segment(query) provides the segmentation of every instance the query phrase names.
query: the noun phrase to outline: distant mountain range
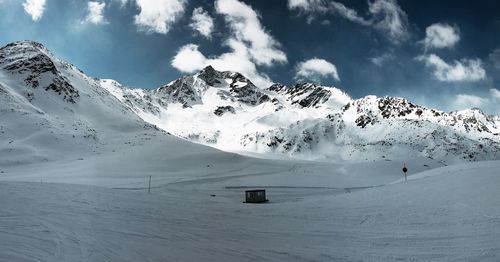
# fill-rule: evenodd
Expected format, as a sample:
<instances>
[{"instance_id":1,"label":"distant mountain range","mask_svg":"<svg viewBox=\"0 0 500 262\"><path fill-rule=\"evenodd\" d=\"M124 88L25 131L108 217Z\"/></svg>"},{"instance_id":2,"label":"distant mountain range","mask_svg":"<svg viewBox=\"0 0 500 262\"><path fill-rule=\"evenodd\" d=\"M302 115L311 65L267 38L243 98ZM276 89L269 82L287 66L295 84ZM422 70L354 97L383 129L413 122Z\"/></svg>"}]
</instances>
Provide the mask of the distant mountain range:
<instances>
[{"instance_id":1,"label":"distant mountain range","mask_svg":"<svg viewBox=\"0 0 500 262\"><path fill-rule=\"evenodd\" d=\"M82 143L78 145L91 149L101 143L109 143L112 139L108 131L119 126L128 125L138 130L145 129L163 132L157 128L193 142L209 145L225 151L240 152L315 160L357 160L402 159L409 157L421 156L447 161L500 159L500 117L487 115L479 109L446 112L417 105L403 98L367 96L356 100L337 88L304 83L287 86L278 83L262 90L239 72L218 71L210 66L193 75L182 77L156 89L150 90L125 87L113 80L91 78L72 65L57 58L41 44L29 41L22 41L10 44L0 49L0 136L2 141L24 140L26 148L30 146L30 137L37 133L60 140L72 138L91 139L100 143Z\"/></svg>"}]
</instances>

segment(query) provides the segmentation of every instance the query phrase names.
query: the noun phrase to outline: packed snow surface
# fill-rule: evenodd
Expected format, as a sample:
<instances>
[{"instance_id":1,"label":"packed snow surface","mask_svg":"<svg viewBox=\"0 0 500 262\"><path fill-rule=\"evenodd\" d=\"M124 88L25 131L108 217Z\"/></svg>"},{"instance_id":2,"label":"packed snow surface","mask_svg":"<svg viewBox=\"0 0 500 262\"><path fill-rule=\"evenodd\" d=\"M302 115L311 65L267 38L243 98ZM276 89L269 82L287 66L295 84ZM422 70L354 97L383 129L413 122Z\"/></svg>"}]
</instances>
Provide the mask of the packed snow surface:
<instances>
[{"instance_id":1,"label":"packed snow surface","mask_svg":"<svg viewBox=\"0 0 500 262\"><path fill-rule=\"evenodd\" d=\"M153 187L151 195L142 187L123 189L39 182L0 182L0 261L256 261L411 261L498 261L500 257L500 241L499 174L500 161L492 162L480 162L439 168L410 176L408 182L402 184L399 172L383 173L400 163L374 163L358 167L346 167L350 172L322 169L320 163L316 169L298 162L292 169L270 172L253 168L234 172L233 176L222 174L198 174L185 181L162 183L153 176ZM256 184L267 189L268 204L243 204L243 189ZM75 172L82 176L86 173L77 168ZM94 178L94 184L100 184L100 178ZM104 176L103 183L109 183Z\"/></svg>"}]
</instances>

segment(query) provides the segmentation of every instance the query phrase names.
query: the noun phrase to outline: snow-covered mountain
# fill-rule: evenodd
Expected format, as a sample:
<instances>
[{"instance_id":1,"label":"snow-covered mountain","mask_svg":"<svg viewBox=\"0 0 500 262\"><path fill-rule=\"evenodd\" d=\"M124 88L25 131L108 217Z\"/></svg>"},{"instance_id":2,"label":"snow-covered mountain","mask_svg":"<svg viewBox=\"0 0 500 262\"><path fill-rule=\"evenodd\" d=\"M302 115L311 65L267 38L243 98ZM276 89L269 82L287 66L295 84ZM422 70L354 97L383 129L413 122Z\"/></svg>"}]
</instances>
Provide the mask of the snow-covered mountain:
<instances>
[{"instance_id":1,"label":"snow-covered mountain","mask_svg":"<svg viewBox=\"0 0 500 262\"><path fill-rule=\"evenodd\" d=\"M478 109L474 109L455 112L445 112L416 105L403 98L367 96L360 99L354 99L337 88L305 83L290 86L275 84L266 89L259 88L238 72L220 72L209 66L196 74L180 78L154 90L148 90L125 87L113 80L102 80L89 77L72 65L58 59L40 44L27 41L10 44L0 49L0 109L2 113L0 128L3 143L2 150L14 150L6 142L26 143L25 147L19 147L15 150L36 151L30 140L43 141L48 144L61 140L81 141L72 145L93 150L109 142L115 129L126 130L132 129L138 132L157 127L187 140L234 152L242 152L308 159L356 160L375 159L403 159L409 157L429 157L442 160L479 160L500 158L500 117L486 115ZM33 158L46 158L49 154L43 153L33 154ZM16 153L10 152L8 161L14 161ZM64 150L55 150L54 154L63 154Z\"/></svg>"},{"instance_id":2,"label":"snow-covered mountain","mask_svg":"<svg viewBox=\"0 0 500 262\"><path fill-rule=\"evenodd\" d=\"M234 167L226 164L230 158L242 161L250 161L239 156L189 142L171 135L140 118L126 105L101 86L101 80L89 77L72 65L58 59L42 45L31 41L23 41L10 44L0 49L0 173L3 179L7 178L9 168L24 167L31 171L22 172L24 176L41 176L38 166L45 163L52 163L50 171L52 176L70 177L76 172L65 172L69 166L79 166L88 174L105 174L110 177L109 183L113 184L112 174L116 173L115 165L119 165L133 175L142 179L147 172L193 173L197 170L207 171L206 162L219 163L221 169ZM127 179L122 172L117 183L124 184ZM137 166L137 159L142 161L143 165ZM17 174L15 179L21 179Z\"/></svg>"},{"instance_id":3,"label":"snow-covered mountain","mask_svg":"<svg viewBox=\"0 0 500 262\"><path fill-rule=\"evenodd\" d=\"M304 83L291 86L275 84L263 91L239 73L217 71L209 66L196 74L181 78L155 90L132 89L124 87L112 80L102 80L101 84L145 120L188 140L213 146L223 150L281 154L310 159L366 159L403 158L411 156L420 156L452 160L464 159L471 160L498 159L500 155L500 117L486 115L478 109L450 112L445 112L416 105L403 98L366 96L360 99L354 99L344 92L336 88Z\"/></svg>"}]
</instances>

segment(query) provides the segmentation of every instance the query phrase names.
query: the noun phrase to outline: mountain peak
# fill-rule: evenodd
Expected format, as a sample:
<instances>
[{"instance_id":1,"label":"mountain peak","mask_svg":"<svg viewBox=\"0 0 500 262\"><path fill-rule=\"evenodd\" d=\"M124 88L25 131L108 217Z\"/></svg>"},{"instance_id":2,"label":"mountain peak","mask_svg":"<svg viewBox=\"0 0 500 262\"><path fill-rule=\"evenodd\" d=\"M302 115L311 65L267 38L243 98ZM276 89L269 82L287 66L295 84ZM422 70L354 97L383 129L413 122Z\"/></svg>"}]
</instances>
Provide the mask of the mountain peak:
<instances>
[{"instance_id":1,"label":"mountain peak","mask_svg":"<svg viewBox=\"0 0 500 262\"><path fill-rule=\"evenodd\" d=\"M31 40L21 40L8 44L7 46L11 45L12 46L31 46L36 48L45 49L46 49L44 45L42 43Z\"/></svg>"},{"instance_id":2,"label":"mountain peak","mask_svg":"<svg viewBox=\"0 0 500 262\"><path fill-rule=\"evenodd\" d=\"M65 68L69 68L68 64L59 60L47 49L41 44L36 41L25 40L12 43L0 48L0 68L5 70L12 74L18 75L18 78L24 80L24 84L30 88L26 93L31 94L34 89L41 87L46 91L51 90L63 96L63 99L74 104L79 96L79 92L70 83L69 79L61 73L58 67Z\"/></svg>"},{"instance_id":3,"label":"mountain peak","mask_svg":"<svg viewBox=\"0 0 500 262\"><path fill-rule=\"evenodd\" d=\"M2 54L6 55L7 54L18 56L18 55L30 53L42 53L45 55L52 55L48 49L42 44L41 43L29 40L21 40L23 41L19 41L11 43L10 43L1 48L0 49ZM0 57L0 59L5 59L5 55L4 57Z\"/></svg>"},{"instance_id":4,"label":"mountain peak","mask_svg":"<svg viewBox=\"0 0 500 262\"><path fill-rule=\"evenodd\" d=\"M218 70L216 70L210 65L207 66L200 71L200 73L205 72L210 73L214 73Z\"/></svg>"}]
</instances>

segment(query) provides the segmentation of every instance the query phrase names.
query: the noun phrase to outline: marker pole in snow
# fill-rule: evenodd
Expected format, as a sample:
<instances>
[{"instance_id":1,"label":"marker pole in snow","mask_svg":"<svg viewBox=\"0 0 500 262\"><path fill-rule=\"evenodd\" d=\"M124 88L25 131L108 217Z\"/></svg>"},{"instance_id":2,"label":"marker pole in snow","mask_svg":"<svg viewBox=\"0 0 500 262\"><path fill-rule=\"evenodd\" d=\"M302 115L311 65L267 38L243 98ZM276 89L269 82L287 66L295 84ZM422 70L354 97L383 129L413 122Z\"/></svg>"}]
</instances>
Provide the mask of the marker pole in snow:
<instances>
[{"instance_id":1,"label":"marker pole in snow","mask_svg":"<svg viewBox=\"0 0 500 262\"><path fill-rule=\"evenodd\" d=\"M148 190L148 194L150 194L151 182L151 176L149 176L149 183Z\"/></svg>"},{"instance_id":2,"label":"marker pole in snow","mask_svg":"<svg viewBox=\"0 0 500 262\"><path fill-rule=\"evenodd\" d=\"M408 170L405 163L404 162L403 170L405 178L405 182L407 182L407 172Z\"/></svg>"}]
</instances>

